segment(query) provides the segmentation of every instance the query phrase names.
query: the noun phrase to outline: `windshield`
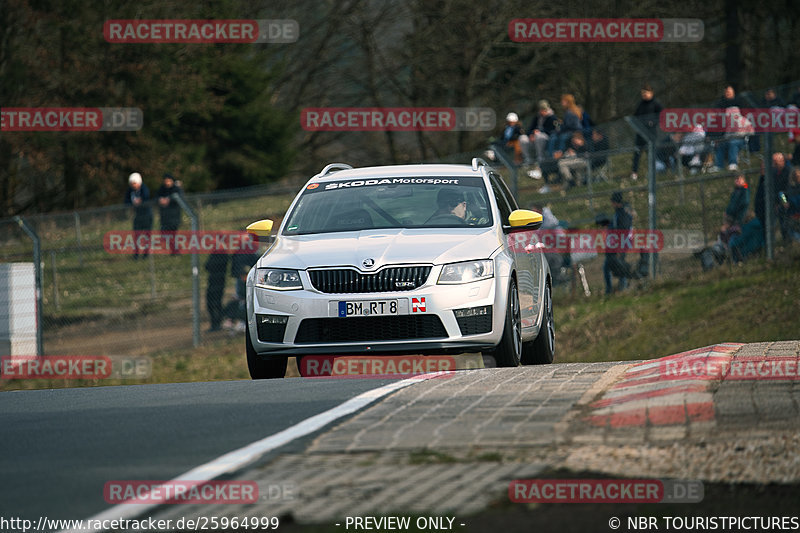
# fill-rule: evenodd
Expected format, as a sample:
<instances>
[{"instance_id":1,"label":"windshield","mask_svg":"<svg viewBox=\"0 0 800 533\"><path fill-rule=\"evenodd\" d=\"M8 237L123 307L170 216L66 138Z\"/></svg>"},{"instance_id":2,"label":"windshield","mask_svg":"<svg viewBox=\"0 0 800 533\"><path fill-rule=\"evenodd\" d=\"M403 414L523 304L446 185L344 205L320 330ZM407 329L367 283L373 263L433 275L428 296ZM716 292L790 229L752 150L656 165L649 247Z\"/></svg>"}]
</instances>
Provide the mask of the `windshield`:
<instances>
[{"instance_id":1,"label":"windshield","mask_svg":"<svg viewBox=\"0 0 800 533\"><path fill-rule=\"evenodd\" d=\"M288 218L283 231L283 235L294 235L393 228L490 227L493 222L486 189L482 177L414 178L399 177L346 180L324 183L313 183L307 186Z\"/></svg>"}]
</instances>

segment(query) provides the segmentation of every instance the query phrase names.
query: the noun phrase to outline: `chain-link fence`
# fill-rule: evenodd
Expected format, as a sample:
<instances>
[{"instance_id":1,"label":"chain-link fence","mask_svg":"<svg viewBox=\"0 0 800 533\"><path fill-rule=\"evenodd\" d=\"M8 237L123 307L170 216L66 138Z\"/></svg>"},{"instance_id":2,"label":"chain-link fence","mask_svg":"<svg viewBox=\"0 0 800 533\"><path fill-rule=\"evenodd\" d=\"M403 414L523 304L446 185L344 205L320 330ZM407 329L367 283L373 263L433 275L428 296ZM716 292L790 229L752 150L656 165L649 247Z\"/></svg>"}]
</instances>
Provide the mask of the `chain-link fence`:
<instances>
[{"instance_id":1,"label":"chain-link fence","mask_svg":"<svg viewBox=\"0 0 800 533\"><path fill-rule=\"evenodd\" d=\"M45 354L134 355L187 347L218 338L227 332L208 332L209 320L206 301L208 255L154 253L137 257L108 249L107 233L132 230L132 207L120 205L96 209L0 220L0 352L31 356L41 345ZM738 171L712 169L715 145L708 141L698 144L697 158L681 152L681 141L660 133L652 150L658 162L652 166L647 146L637 146L635 130L625 119L594 126L608 142L593 146L588 172L576 172L573 186L565 185L564 173L555 160L528 165L494 163L517 193L521 207L546 206L569 228L597 229L597 220L613 213L610 196L618 190L634 214L634 228L648 229L651 225L665 235L662 249L651 262L656 278L679 280L703 271L703 258L696 253L716 242ZM241 231L248 223L263 218L280 219L296 192L295 188L264 187L187 196L179 229L193 229L190 212L196 215L196 228L202 231ZM563 292L579 296L604 292L603 255L585 254L556 272ZM749 210L754 209L758 181L764 156L764 145L743 144L737 163L749 182ZM224 303L235 298L236 281L229 267L225 275ZM786 135L774 135L773 148L787 153L793 151ZM442 162L465 163L484 151L443 157ZM787 102L797 93L798 85L778 87L778 94ZM641 150L639 179L631 179L633 156ZM160 227L158 208L154 203L155 231ZM632 266L640 260L639 254L626 254ZM724 262L713 264L718 268L732 268ZM639 283L653 279L651 270ZM655 166L655 181L648 180Z\"/></svg>"},{"instance_id":2,"label":"chain-link fence","mask_svg":"<svg viewBox=\"0 0 800 533\"><path fill-rule=\"evenodd\" d=\"M14 355L31 355L37 352L36 335L40 332L45 354L91 355L108 354L137 354L190 346L224 333L208 333L208 316L205 299L207 277L205 265L209 255L153 253L134 256L131 251L109 247L109 233L133 234L131 206L120 205L62 214L39 215L0 221L0 259L2 286L0 299L0 351ZM190 195L185 198L191 211L197 215L198 229L202 231L227 232L241 231L247 224L261 218L281 218L295 191L282 188L259 188L214 194ZM36 304L34 277L37 262L34 258L34 242L23 226L23 221L39 241L40 306ZM235 298L235 273L227 267L223 303ZM192 218L184 210L178 230L192 230ZM155 216L154 232L160 229L158 207L151 201ZM203 328L198 339L198 325Z\"/></svg>"}]
</instances>

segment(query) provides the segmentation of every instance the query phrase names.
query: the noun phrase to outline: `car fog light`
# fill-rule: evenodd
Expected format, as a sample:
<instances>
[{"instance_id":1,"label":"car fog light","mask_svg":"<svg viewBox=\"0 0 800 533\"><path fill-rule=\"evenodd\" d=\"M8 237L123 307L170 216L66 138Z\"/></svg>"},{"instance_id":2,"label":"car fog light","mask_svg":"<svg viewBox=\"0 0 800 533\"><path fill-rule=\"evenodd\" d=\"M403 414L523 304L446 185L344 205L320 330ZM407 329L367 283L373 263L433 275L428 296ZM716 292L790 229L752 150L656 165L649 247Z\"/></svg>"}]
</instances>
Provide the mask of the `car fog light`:
<instances>
[{"instance_id":1,"label":"car fog light","mask_svg":"<svg viewBox=\"0 0 800 533\"><path fill-rule=\"evenodd\" d=\"M481 316L490 315L491 313L492 306L483 306L479 307L475 307L471 308L459 309L454 310L455 318L463 318L477 316Z\"/></svg>"}]
</instances>

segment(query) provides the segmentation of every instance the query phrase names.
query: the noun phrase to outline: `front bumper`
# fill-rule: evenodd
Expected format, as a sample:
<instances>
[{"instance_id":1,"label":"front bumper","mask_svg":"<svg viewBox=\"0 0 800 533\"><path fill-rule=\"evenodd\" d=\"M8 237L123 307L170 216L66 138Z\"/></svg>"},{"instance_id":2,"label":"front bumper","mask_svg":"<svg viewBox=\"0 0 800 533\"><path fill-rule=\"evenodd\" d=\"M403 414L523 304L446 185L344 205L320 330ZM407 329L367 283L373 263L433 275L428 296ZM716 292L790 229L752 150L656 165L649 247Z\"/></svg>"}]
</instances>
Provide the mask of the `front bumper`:
<instances>
[{"instance_id":1,"label":"front bumper","mask_svg":"<svg viewBox=\"0 0 800 533\"><path fill-rule=\"evenodd\" d=\"M432 354L473 352L492 349L499 343L504 325L506 301L504 291L498 291L497 277L470 283L457 285L427 284L410 291L345 294L329 294L310 290L278 291L248 286L248 319L252 345L259 355L350 354L381 353L387 354L418 353ZM397 301L397 315L338 317L339 302L386 302ZM482 309L470 316L456 318L455 310ZM306 272L301 272L305 287L309 286ZM434 271L429 279L438 279L438 272Z\"/></svg>"}]
</instances>

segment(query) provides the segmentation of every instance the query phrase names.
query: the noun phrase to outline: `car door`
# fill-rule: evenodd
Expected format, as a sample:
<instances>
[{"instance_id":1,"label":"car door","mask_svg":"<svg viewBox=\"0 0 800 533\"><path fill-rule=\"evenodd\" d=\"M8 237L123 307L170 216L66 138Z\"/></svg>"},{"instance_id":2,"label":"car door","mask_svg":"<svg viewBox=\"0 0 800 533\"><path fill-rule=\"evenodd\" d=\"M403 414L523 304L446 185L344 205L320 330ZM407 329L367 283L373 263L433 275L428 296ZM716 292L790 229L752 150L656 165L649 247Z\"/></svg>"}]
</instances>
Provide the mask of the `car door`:
<instances>
[{"instance_id":1,"label":"car door","mask_svg":"<svg viewBox=\"0 0 800 533\"><path fill-rule=\"evenodd\" d=\"M523 327L528 328L534 326L538 311L538 290L541 273L541 259L534 230L506 234L505 244L507 253L514 258L517 269L518 286ZM508 217L512 211L518 209L517 203L500 176L495 173L490 173L490 181L495 198L498 205L503 226L508 226Z\"/></svg>"}]
</instances>

